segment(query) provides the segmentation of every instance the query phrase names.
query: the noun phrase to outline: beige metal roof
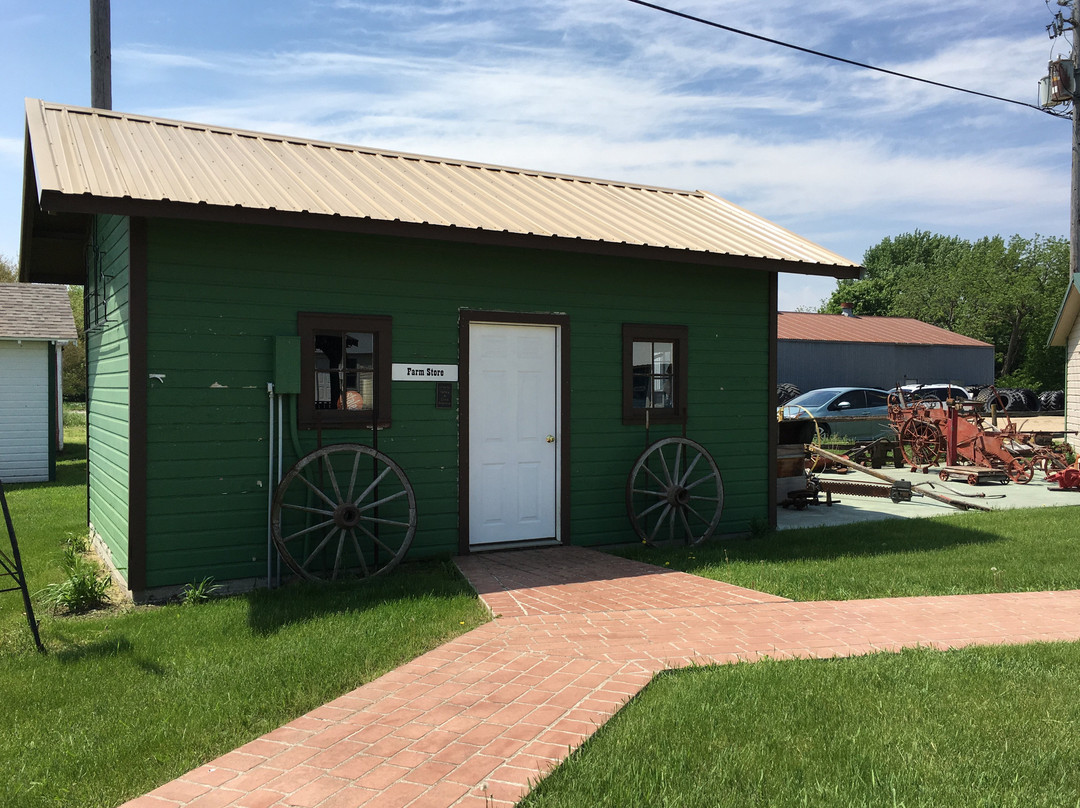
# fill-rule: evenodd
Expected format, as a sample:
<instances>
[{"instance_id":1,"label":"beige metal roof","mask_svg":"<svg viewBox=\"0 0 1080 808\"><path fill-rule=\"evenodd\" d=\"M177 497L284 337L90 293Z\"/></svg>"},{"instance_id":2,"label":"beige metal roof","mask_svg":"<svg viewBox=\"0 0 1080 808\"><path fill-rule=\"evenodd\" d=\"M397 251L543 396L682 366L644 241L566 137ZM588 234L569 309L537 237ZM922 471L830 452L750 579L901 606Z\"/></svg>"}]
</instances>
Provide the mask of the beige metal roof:
<instances>
[{"instance_id":1,"label":"beige metal roof","mask_svg":"<svg viewBox=\"0 0 1080 808\"><path fill-rule=\"evenodd\" d=\"M793 312L779 312L778 317L778 340L821 342L880 343L904 345L938 345L992 348L990 344L911 318L870 316L854 316Z\"/></svg>"},{"instance_id":2,"label":"beige metal roof","mask_svg":"<svg viewBox=\"0 0 1080 808\"><path fill-rule=\"evenodd\" d=\"M112 212L169 215L140 209L138 205L198 206L206 218L237 210L422 226L427 237L482 240L484 234L500 234L550 242L571 239L576 245L616 245L666 253L655 257L704 263L741 266L857 278L858 265L712 194L614 182L349 146L30 100L26 102L28 135L36 186L37 205L44 211ZM24 245L28 229L24 208Z\"/></svg>"},{"instance_id":3,"label":"beige metal roof","mask_svg":"<svg viewBox=\"0 0 1080 808\"><path fill-rule=\"evenodd\" d=\"M0 339L75 341L77 337L68 291L65 286L46 284L0 283Z\"/></svg>"}]
</instances>

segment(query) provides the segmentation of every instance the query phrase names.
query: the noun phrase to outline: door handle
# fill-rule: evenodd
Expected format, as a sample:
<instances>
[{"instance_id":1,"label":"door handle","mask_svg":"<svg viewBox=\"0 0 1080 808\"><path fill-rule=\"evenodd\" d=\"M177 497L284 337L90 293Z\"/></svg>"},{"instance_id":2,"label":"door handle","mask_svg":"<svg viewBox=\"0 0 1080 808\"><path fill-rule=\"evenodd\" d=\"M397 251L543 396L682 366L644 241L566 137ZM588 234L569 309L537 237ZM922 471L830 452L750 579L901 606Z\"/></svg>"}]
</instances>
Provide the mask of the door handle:
<instances>
[{"instance_id":1,"label":"door handle","mask_svg":"<svg viewBox=\"0 0 1080 808\"><path fill-rule=\"evenodd\" d=\"M555 438L554 436L549 434L546 438L546 442L549 443L554 443L556 439Z\"/></svg>"}]
</instances>

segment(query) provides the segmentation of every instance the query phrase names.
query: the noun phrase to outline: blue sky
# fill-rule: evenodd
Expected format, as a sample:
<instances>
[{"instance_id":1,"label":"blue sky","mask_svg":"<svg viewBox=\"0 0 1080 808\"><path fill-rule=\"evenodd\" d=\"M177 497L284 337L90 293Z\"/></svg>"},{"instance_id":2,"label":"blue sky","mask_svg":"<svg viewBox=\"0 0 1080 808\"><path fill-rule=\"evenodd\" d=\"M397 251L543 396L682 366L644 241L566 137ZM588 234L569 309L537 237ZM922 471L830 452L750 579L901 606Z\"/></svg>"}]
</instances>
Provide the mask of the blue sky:
<instances>
[{"instance_id":1,"label":"blue sky","mask_svg":"<svg viewBox=\"0 0 1080 808\"><path fill-rule=\"evenodd\" d=\"M972 238L988 235L1068 235L1070 124L1034 110L968 96L833 63L675 18L620 0L259 0L112 1L113 105L117 110L441 156L714 192L856 261L881 238L920 229ZM896 70L1032 103L1050 57L1069 50L1065 39L1052 43L1044 32L1052 14L1042 0L670 0L663 5L756 33ZM25 97L89 106L89 0L0 1L0 255L18 256ZM830 280L782 276L779 308L814 307L835 288Z\"/></svg>"}]
</instances>

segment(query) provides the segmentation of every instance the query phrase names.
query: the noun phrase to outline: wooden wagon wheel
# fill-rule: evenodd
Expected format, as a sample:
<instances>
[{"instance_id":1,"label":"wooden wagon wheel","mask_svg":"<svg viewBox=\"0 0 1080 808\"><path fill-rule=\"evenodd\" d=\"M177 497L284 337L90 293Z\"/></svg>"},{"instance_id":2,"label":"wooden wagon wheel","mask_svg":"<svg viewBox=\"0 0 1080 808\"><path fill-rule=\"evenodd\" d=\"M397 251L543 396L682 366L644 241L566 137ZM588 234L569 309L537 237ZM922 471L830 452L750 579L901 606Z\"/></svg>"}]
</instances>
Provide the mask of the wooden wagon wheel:
<instances>
[{"instance_id":1,"label":"wooden wagon wheel","mask_svg":"<svg viewBox=\"0 0 1080 808\"><path fill-rule=\"evenodd\" d=\"M700 544L713 534L720 521L723 505L723 482L716 463L704 447L689 439L674 437L659 440L650 445L634 463L627 482L627 507L630 520L637 535L650 545L680 541L692 545Z\"/></svg>"},{"instance_id":2,"label":"wooden wagon wheel","mask_svg":"<svg viewBox=\"0 0 1080 808\"><path fill-rule=\"evenodd\" d=\"M905 462L914 467L923 467L935 465L939 460L943 447L944 441L942 433L934 423L928 420L912 418L903 423L898 432L900 450Z\"/></svg>"},{"instance_id":3,"label":"wooden wagon wheel","mask_svg":"<svg viewBox=\"0 0 1080 808\"><path fill-rule=\"evenodd\" d=\"M271 536L285 563L300 576L309 580L333 580L343 576L370 578L388 571L402 560L415 534L417 519L414 490L403 470L389 457L367 446L359 444L336 444L318 449L301 458L287 473L275 491L271 512Z\"/></svg>"}]
</instances>

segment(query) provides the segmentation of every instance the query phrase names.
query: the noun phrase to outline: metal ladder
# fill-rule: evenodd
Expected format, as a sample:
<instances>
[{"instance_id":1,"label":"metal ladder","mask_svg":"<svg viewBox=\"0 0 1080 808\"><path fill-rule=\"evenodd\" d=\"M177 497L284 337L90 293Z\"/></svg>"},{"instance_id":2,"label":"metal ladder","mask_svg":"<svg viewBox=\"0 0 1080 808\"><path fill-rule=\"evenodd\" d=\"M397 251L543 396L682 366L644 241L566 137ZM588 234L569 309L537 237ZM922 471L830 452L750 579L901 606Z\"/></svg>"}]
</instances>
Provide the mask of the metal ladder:
<instances>
[{"instance_id":1,"label":"metal ladder","mask_svg":"<svg viewBox=\"0 0 1080 808\"><path fill-rule=\"evenodd\" d=\"M45 649L40 638L37 622L34 616L31 600L28 590L12 519L7 503L2 481L0 481L0 502L7 531L10 541L12 554L10 558L0 547L0 582L7 577L11 577L17 585L1 589L0 592L9 592L17 589L21 590L25 607L25 613L38 651L44 653Z\"/></svg>"}]
</instances>

